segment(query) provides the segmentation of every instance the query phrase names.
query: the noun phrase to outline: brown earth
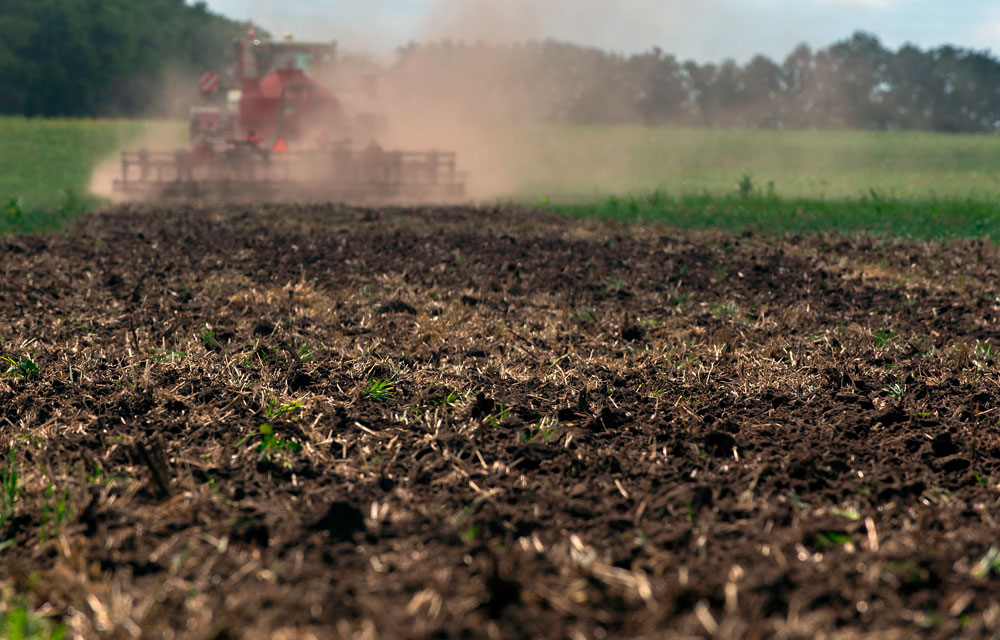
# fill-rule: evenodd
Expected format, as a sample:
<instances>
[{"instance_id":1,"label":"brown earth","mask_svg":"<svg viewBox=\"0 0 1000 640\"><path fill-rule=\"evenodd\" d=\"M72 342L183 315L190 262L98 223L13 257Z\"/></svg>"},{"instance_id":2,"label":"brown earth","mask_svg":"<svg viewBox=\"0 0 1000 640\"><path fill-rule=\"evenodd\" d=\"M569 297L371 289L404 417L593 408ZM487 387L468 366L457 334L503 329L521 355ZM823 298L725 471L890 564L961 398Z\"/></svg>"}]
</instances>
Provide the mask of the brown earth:
<instances>
[{"instance_id":1,"label":"brown earth","mask_svg":"<svg viewBox=\"0 0 1000 640\"><path fill-rule=\"evenodd\" d=\"M13 360L0 384L0 452L11 450L20 493L0 531L4 607L26 605L35 616L65 623L72 638L355 638L910 637L988 637L1000 629L998 350L999 251L980 241L943 245L825 236L777 239L573 220L517 209L366 209L291 206L113 210L87 218L65 236L0 238L0 354Z\"/></svg>"}]
</instances>

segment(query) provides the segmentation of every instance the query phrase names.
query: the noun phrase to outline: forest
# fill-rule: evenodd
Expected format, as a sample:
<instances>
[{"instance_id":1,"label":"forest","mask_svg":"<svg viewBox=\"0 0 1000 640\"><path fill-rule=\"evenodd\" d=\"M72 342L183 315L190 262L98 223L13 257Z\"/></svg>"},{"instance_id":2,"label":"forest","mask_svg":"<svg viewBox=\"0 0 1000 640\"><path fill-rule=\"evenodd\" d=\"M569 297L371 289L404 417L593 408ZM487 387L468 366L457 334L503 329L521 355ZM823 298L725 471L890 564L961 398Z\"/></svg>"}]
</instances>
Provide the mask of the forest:
<instances>
[{"instance_id":1,"label":"forest","mask_svg":"<svg viewBox=\"0 0 1000 640\"><path fill-rule=\"evenodd\" d=\"M35 116L135 116L158 115L164 113L164 86L174 77L192 77L203 70L225 68L231 41L250 26L212 13L202 1L189 5L180 0L6 0L0 3L0 114Z\"/></svg>"},{"instance_id":2,"label":"forest","mask_svg":"<svg viewBox=\"0 0 1000 640\"><path fill-rule=\"evenodd\" d=\"M912 130L952 132L988 132L1000 129L1000 60L988 51L977 51L946 45L926 51L908 44L893 52L873 35L859 31L848 38L816 51L801 44L780 63L759 55L742 65L730 59L720 63L683 61L658 48L640 54L624 55L552 41L505 46L444 41L428 45L412 44L401 50L397 68L405 68L409 76L435 78L435 83L421 87L424 91L477 97L470 109L502 112L513 117L578 124L638 124L722 128Z\"/></svg>"}]
</instances>

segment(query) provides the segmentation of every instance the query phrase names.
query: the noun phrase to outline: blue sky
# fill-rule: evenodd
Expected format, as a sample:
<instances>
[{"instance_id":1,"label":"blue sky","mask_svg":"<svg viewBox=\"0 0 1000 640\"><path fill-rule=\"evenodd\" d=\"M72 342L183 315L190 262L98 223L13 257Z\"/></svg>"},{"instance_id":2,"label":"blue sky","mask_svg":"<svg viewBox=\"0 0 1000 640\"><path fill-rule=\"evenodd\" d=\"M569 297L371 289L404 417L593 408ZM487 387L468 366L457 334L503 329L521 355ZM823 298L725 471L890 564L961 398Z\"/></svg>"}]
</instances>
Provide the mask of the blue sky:
<instances>
[{"instance_id":1,"label":"blue sky","mask_svg":"<svg viewBox=\"0 0 1000 640\"><path fill-rule=\"evenodd\" d=\"M447 37L508 41L550 37L624 52L643 51L655 46L680 57L712 62L730 57L743 61L759 52L779 60L801 42L819 48L861 29L873 33L891 48L910 41L925 48L947 43L1000 53L1000 0L379 0L207 0L210 9L239 19L250 18L276 33L292 32L298 39L339 40L345 47L385 55L404 43Z\"/></svg>"}]
</instances>

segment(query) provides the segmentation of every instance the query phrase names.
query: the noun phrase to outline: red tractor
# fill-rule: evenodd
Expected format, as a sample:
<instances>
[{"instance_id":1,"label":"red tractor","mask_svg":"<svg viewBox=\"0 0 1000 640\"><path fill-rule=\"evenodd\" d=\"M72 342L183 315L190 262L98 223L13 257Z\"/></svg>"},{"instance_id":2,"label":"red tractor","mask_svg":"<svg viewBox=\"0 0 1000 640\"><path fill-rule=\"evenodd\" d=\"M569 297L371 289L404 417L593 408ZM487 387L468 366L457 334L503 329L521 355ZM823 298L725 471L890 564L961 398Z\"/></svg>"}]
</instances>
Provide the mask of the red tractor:
<instances>
[{"instance_id":1,"label":"red tractor","mask_svg":"<svg viewBox=\"0 0 1000 640\"><path fill-rule=\"evenodd\" d=\"M333 93L314 78L331 76L337 56L336 44L317 44L256 38L252 32L236 42L234 73L239 85L225 92L226 104L208 104L191 109L189 128L190 147L176 151L129 150L121 152L122 175L114 184L115 193L127 199L180 199L321 200L455 200L465 195L463 177L457 172L455 152L384 150L376 141L379 120L374 116L350 114ZM205 74L201 88L214 86L213 74Z\"/></svg>"}]
</instances>

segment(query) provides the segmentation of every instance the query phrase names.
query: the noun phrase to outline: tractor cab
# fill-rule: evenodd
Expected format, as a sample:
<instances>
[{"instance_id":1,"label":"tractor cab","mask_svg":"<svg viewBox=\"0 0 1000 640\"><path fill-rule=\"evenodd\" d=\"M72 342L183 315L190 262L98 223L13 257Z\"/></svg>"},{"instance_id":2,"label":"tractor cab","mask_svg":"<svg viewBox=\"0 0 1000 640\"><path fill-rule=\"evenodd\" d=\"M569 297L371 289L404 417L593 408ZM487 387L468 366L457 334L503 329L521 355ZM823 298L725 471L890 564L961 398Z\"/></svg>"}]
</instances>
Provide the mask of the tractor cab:
<instances>
[{"instance_id":1,"label":"tractor cab","mask_svg":"<svg viewBox=\"0 0 1000 640\"><path fill-rule=\"evenodd\" d=\"M238 40L237 69L240 81L239 116L239 128L244 136L252 131L273 148L286 148L290 145L302 148L315 147L318 141L328 137L327 131L337 127L342 114L339 101L315 80L328 73L336 58L337 48L335 43L324 44L251 38Z\"/></svg>"}]
</instances>

